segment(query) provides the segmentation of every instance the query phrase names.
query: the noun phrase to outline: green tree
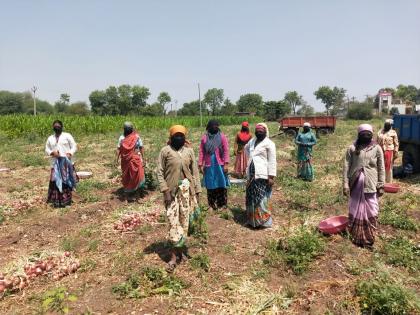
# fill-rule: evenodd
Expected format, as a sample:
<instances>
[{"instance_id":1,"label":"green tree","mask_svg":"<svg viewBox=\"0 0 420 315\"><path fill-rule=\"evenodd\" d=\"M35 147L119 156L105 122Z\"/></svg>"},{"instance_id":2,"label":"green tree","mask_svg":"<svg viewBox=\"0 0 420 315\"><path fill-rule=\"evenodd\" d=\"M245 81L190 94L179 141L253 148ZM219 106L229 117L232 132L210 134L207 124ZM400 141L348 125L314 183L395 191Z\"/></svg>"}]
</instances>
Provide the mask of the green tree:
<instances>
[{"instance_id":1,"label":"green tree","mask_svg":"<svg viewBox=\"0 0 420 315\"><path fill-rule=\"evenodd\" d=\"M318 90L314 92L316 99L320 99L324 104L326 108L327 114L337 114L341 113L344 109L344 99L346 91L345 89L336 87L332 88L325 86L321 86Z\"/></svg>"},{"instance_id":2,"label":"green tree","mask_svg":"<svg viewBox=\"0 0 420 315\"><path fill-rule=\"evenodd\" d=\"M68 114L77 115L88 115L90 112L87 104L85 103L87 102L76 102L69 105L67 112Z\"/></svg>"},{"instance_id":3,"label":"green tree","mask_svg":"<svg viewBox=\"0 0 420 315\"><path fill-rule=\"evenodd\" d=\"M372 110L373 112L373 107L371 103L361 102L354 102L350 107L348 111L346 116L348 119L363 120L367 120L372 119L373 115Z\"/></svg>"},{"instance_id":4,"label":"green tree","mask_svg":"<svg viewBox=\"0 0 420 315\"><path fill-rule=\"evenodd\" d=\"M169 94L170 93L165 92L161 92L157 98L157 102L159 103L164 110L163 112L165 113L166 111L166 105L171 102L172 99L171 98Z\"/></svg>"},{"instance_id":5,"label":"green tree","mask_svg":"<svg viewBox=\"0 0 420 315\"><path fill-rule=\"evenodd\" d=\"M147 101L150 96L150 91L147 87L136 85L135 84L132 88L132 99L133 111L138 112L147 105Z\"/></svg>"},{"instance_id":6,"label":"green tree","mask_svg":"<svg viewBox=\"0 0 420 315\"><path fill-rule=\"evenodd\" d=\"M231 102L229 98L226 98L224 101L219 114L229 116L234 115L237 111L237 106L232 102Z\"/></svg>"},{"instance_id":7,"label":"green tree","mask_svg":"<svg viewBox=\"0 0 420 315\"><path fill-rule=\"evenodd\" d=\"M60 99L57 101L56 101L54 106L57 113L66 113L68 110L70 100L70 96L68 94L64 93L60 95Z\"/></svg>"},{"instance_id":8,"label":"green tree","mask_svg":"<svg viewBox=\"0 0 420 315\"><path fill-rule=\"evenodd\" d=\"M24 106L23 97L21 93L15 93L7 91L0 91L0 114L5 114L22 113L24 109Z\"/></svg>"},{"instance_id":9,"label":"green tree","mask_svg":"<svg viewBox=\"0 0 420 315\"><path fill-rule=\"evenodd\" d=\"M118 88L114 86L109 86L105 91L106 99L105 114L111 115L115 115L120 114L120 112L118 106L119 95L118 92Z\"/></svg>"},{"instance_id":10,"label":"green tree","mask_svg":"<svg viewBox=\"0 0 420 315\"><path fill-rule=\"evenodd\" d=\"M47 101L36 98L36 101L37 113L52 114L54 111L54 106L52 105ZM32 93L28 92L24 92L22 93L24 104L24 108L23 113L33 114L33 106L34 106Z\"/></svg>"},{"instance_id":11,"label":"green tree","mask_svg":"<svg viewBox=\"0 0 420 315\"><path fill-rule=\"evenodd\" d=\"M286 93L284 99L289 105L292 109L294 115L296 115L297 109L298 107L302 105L303 101L302 96L297 93L299 92L295 91L290 91Z\"/></svg>"},{"instance_id":12,"label":"green tree","mask_svg":"<svg viewBox=\"0 0 420 315\"><path fill-rule=\"evenodd\" d=\"M200 115L200 105L199 100L193 100L195 101L188 102L183 104L182 108L178 110L177 114L181 116L195 116Z\"/></svg>"},{"instance_id":13,"label":"green tree","mask_svg":"<svg viewBox=\"0 0 420 315\"><path fill-rule=\"evenodd\" d=\"M116 89L118 90L118 94L117 103L118 114L124 115L128 115L130 113L134 112L134 108L132 100L132 89L130 85L121 85Z\"/></svg>"},{"instance_id":14,"label":"green tree","mask_svg":"<svg viewBox=\"0 0 420 315\"><path fill-rule=\"evenodd\" d=\"M165 112L165 110L163 106L160 103L156 102L154 104L148 105L142 109L142 115L147 116L163 116Z\"/></svg>"},{"instance_id":15,"label":"green tree","mask_svg":"<svg viewBox=\"0 0 420 315\"><path fill-rule=\"evenodd\" d=\"M416 101L417 96L418 92L417 88L413 85L408 85L406 86L401 84L399 85L398 85L395 91L395 97L399 98L404 101L407 102L415 103Z\"/></svg>"},{"instance_id":16,"label":"green tree","mask_svg":"<svg viewBox=\"0 0 420 315\"><path fill-rule=\"evenodd\" d=\"M273 121L283 117L291 113L291 107L286 101L282 100L280 101L268 101L264 103L264 118L270 121Z\"/></svg>"},{"instance_id":17,"label":"green tree","mask_svg":"<svg viewBox=\"0 0 420 315\"><path fill-rule=\"evenodd\" d=\"M219 115L221 106L224 99L224 93L223 89L211 88L213 89L210 89L205 93L203 102L204 106L208 108L210 111L211 115Z\"/></svg>"},{"instance_id":18,"label":"green tree","mask_svg":"<svg viewBox=\"0 0 420 315\"><path fill-rule=\"evenodd\" d=\"M107 102L106 97L106 93L103 91L96 90L92 92L91 92L89 96L90 106L93 113L99 115L105 115L106 113L106 106Z\"/></svg>"},{"instance_id":19,"label":"green tree","mask_svg":"<svg viewBox=\"0 0 420 315\"><path fill-rule=\"evenodd\" d=\"M298 115L308 117L306 116L311 116L315 114L315 108L305 102L301 105L301 107L297 112Z\"/></svg>"},{"instance_id":20,"label":"green tree","mask_svg":"<svg viewBox=\"0 0 420 315\"><path fill-rule=\"evenodd\" d=\"M237 102L238 111L241 112L254 112L258 114L259 115L263 114L264 108L264 104L262 96L256 93L250 93L242 95L241 95L238 101Z\"/></svg>"}]
</instances>

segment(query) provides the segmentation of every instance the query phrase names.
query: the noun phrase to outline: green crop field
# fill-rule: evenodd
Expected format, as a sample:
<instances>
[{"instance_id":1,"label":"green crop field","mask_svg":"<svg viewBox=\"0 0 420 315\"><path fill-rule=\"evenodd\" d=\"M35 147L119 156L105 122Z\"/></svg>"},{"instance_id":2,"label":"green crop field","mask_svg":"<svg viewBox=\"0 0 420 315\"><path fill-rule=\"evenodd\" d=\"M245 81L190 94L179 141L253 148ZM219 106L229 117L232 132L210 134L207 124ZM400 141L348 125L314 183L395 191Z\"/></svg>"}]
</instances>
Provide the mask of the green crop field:
<instances>
[{"instance_id":1,"label":"green crop field","mask_svg":"<svg viewBox=\"0 0 420 315\"><path fill-rule=\"evenodd\" d=\"M55 119L59 119L63 121L66 129L70 131L75 135L94 134L101 133L114 132L121 129L124 121L131 121L139 130L158 129L166 129L175 124L182 124L188 127L200 127L200 117L195 116L171 117L173 116L159 117L121 116L95 116L91 115L87 116L55 115L40 115L36 116L20 114L18 115L0 115L0 136L17 137L30 135L45 136L51 133L52 123ZM226 125L240 124L245 118L251 122L256 122L262 120L256 117L222 116L220 117L215 117L221 124ZM203 117L203 123L206 123L208 116Z\"/></svg>"}]
</instances>

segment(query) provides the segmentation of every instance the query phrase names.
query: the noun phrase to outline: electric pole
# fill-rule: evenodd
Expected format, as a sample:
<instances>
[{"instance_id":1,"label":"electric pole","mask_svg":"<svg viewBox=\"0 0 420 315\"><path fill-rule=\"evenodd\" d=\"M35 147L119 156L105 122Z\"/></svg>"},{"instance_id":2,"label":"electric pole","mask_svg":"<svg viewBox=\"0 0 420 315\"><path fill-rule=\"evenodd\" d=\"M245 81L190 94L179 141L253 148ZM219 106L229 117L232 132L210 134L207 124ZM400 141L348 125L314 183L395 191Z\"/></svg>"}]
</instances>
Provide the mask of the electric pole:
<instances>
[{"instance_id":1,"label":"electric pole","mask_svg":"<svg viewBox=\"0 0 420 315\"><path fill-rule=\"evenodd\" d=\"M36 108L36 92L38 88L34 85L31 89L32 93L33 91L33 97L34 107L33 109L34 115L35 117L37 113Z\"/></svg>"},{"instance_id":2,"label":"electric pole","mask_svg":"<svg viewBox=\"0 0 420 315\"><path fill-rule=\"evenodd\" d=\"M200 85L198 82L198 90L199 98L200 114L200 127L202 127L202 111L201 96Z\"/></svg>"}]
</instances>

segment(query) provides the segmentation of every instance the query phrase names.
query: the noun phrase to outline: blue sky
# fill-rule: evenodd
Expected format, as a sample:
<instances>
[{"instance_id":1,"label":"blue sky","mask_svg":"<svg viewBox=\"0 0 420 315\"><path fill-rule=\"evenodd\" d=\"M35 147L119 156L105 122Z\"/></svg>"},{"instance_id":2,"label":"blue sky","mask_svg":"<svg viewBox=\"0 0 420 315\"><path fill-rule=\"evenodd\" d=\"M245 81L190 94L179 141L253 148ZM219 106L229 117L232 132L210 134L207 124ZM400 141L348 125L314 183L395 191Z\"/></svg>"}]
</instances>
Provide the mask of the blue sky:
<instances>
[{"instance_id":1,"label":"blue sky","mask_svg":"<svg viewBox=\"0 0 420 315\"><path fill-rule=\"evenodd\" d=\"M72 101L88 101L89 93L96 89L104 89L110 85L137 84L149 87L152 93L150 102L154 100L160 91L167 91L180 104L197 98L197 81L201 84L202 92L212 87L223 88L226 96L235 101L244 93L259 93L267 100L280 100L288 90L297 90L311 104L320 109L321 105L312 94L320 85L335 85L346 89L350 97L361 99L367 94L374 94L380 87L413 84L420 87L420 0L372 0L366 1L310 0L270 1L266 0L160 1L114 1L100 0L46 1L0 0L0 90L27 91L34 83L38 86L39 97L54 102L62 92L70 94Z\"/></svg>"}]
</instances>

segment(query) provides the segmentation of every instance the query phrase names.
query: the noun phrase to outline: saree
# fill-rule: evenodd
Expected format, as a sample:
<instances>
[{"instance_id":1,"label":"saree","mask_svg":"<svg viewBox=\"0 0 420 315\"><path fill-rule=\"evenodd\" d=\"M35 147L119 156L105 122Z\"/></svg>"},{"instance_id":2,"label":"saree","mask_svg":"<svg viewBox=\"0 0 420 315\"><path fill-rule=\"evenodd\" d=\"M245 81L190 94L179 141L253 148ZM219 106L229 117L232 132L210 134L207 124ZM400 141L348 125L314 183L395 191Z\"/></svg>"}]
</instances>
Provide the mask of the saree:
<instances>
[{"instance_id":1,"label":"saree","mask_svg":"<svg viewBox=\"0 0 420 315\"><path fill-rule=\"evenodd\" d=\"M245 177L248 161L248 159L245 151L244 148L251 138L251 137L250 133L239 132L237 135L235 145L235 149L236 157L235 162L234 173L239 177Z\"/></svg>"},{"instance_id":2,"label":"saree","mask_svg":"<svg viewBox=\"0 0 420 315\"><path fill-rule=\"evenodd\" d=\"M384 153L385 171L385 182L387 183L391 183L393 178L393 153L395 153L391 150L385 150Z\"/></svg>"},{"instance_id":3,"label":"saree","mask_svg":"<svg viewBox=\"0 0 420 315\"><path fill-rule=\"evenodd\" d=\"M377 227L377 219L379 207L378 201L376 193L364 193L364 189L365 175L362 169L356 174L351 187L349 206L349 219L348 228L351 235L353 243L360 246L369 246L373 245L375 238L374 233Z\"/></svg>"},{"instance_id":4,"label":"saree","mask_svg":"<svg viewBox=\"0 0 420 315\"><path fill-rule=\"evenodd\" d=\"M248 223L251 226L255 228L258 227L271 227L272 223L272 219L270 211L271 207L269 203L272 193L272 189L268 184L268 179L255 179L255 167L253 162L251 162L249 172L250 180L247 186L246 191L246 207Z\"/></svg>"},{"instance_id":5,"label":"saree","mask_svg":"<svg viewBox=\"0 0 420 315\"><path fill-rule=\"evenodd\" d=\"M72 192L76 185L77 179L74 167L70 159L66 157L59 157L55 159L53 167L51 170L50 177L48 192L47 202L52 204L55 207L64 207L69 206L72 202Z\"/></svg>"},{"instance_id":6,"label":"saree","mask_svg":"<svg viewBox=\"0 0 420 315\"><path fill-rule=\"evenodd\" d=\"M227 188L230 184L227 176L224 171L222 166L218 164L217 159L214 152L211 157L211 166L205 168L203 181L206 188L207 192L208 203L211 208L216 209L221 208L227 206Z\"/></svg>"},{"instance_id":7,"label":"saree","mask_svg":"<svg viewBox=\"0 0 420 315\"><path fill-rule=\"evenodd\" d=\"M312 146L316 144L315 136L310 132L305 133L299 133L295 141L298 145L298 153L297 157L298 163L297 172L297 176L305 180L312 181L314 178L314 170L312 164Z\"/></svg>"},{"instance_id":8,"label":"saree","mask_svg":"<svg viewBox=\"0 0 420 315\"><path fill-rule=\"evenodd\" d=\"M133 192L142 186L145 182L145 176L141 157L135 151L138 138L138 134L135 132L133 132L122 140L121 145L119 149L119 155L121 158L122 180L123 187L125 192Z\"/></svg>"},{"instance_id":9,"label":"saree","mask_svg":"<svg viewBox=\"0 0 420 315\"><path fill-rule=\"evenodd\" d=\"M183 179L185 180L180 181L180 184L175 193L175 197L173 199L171 203L166 209L166 213L168 218L169 224L169 229L168 236L169 240L173 243L174 247L184 247L188 233L190 221L192 219L190 215L193 213L194 207L196 207L196 201L195 197L191 197L190 188L190 181L187 179Z\"/></svg>"}]
</instances>

